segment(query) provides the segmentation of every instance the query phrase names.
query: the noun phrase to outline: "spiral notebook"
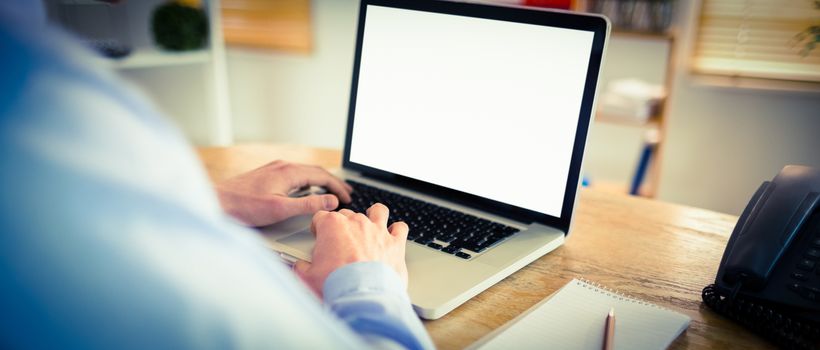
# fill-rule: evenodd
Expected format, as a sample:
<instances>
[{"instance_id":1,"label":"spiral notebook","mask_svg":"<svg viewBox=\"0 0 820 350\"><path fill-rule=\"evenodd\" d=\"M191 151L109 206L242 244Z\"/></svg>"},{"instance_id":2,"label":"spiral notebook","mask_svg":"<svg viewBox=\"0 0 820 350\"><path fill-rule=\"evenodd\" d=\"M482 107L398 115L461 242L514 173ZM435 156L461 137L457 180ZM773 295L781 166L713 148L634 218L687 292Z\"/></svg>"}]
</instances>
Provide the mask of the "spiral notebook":
<instances>
[{"instance_id":1,"label":"spiral notebook","mask_svg":"<svg viewBox=\"0 0 820 350\"><path fill-rule=\"evenodd\" d=\"M615 311L615 328L614 349L664 349L688 327L690 320L688 316L636 299L625 296L584 280L574 279L553 295L470 347L483 350L498 349L602 349L606 316L612 307Z\"/></svg>"}]
</instances>

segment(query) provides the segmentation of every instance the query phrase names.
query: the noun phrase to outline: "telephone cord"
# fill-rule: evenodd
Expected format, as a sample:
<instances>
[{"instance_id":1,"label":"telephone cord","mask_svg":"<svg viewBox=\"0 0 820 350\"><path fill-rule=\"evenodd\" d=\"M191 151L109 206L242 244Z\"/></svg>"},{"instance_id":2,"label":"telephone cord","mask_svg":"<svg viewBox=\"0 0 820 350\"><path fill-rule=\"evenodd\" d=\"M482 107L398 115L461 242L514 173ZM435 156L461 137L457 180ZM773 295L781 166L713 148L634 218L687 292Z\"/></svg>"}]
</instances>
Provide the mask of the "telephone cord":
<instances>
[{"instance_id":1,"label":"telephone cord","mask_svg":"<svg viewBox=\"0 0 820 350\"><path fill-rule=\"evenodd\" d=\"M726 295L721 295L713 283L703 288L702 299L705 304L720 314L739 323L745 327L771 341L779 347L791 349L820 349L820 325L808 321L785 315L769 306L738 296L731 298Z\"/></svg>"}]
</instances>

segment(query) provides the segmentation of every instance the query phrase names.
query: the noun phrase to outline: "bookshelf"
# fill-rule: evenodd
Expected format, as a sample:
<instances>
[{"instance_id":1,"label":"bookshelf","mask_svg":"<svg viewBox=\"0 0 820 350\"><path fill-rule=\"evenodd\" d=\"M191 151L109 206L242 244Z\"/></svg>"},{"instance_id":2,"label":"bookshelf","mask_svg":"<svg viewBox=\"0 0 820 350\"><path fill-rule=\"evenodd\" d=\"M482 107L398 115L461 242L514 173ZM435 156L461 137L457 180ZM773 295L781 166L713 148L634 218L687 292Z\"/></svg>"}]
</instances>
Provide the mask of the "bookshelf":
<instances>
[{"instance_id":1,"label":"bookshelf","mask_svg":"<svg viewBox=\"0 0 820 350\"><path fill-rule=\"evenodd\" d=\"M109 60L112 67L116 69L137 69L168 66L192 64L205 64L209 63L211 56L207 50L200 50L184 52L167 52L154 49L142 49L133 52L127 57L120 60Z\"/></svg>"},{"instance_id":2,"label":"bookshelf","mask_svg":"<svg viewBox=\"0 0 820 350\"><path fill-rule=\"evenodd\" d=\"M49 21L74 33L82 39L93 40L115 40L129 48L131 53L121 58L103 58L109 67L119 72L121 76L143 90L173 122L180 127L189 140L198 145L208 146L232 144L233 140L224 42L222 34L220 0L193 1L204 10L208 19L208 38L205 47L197 50L176 52L163 50L154 44L150 27L151 15L156 7L166 2L162 0L119 1L115 2L96 0L43 0L49 16Z\"/></svg>"},{"instance_id":3,"label":"bookshelf","mask_svg":"<svg viewBox=\"0 0 820 350\"><path fill-rule=\"evenodd\" d=\"M634 77L664 87L665 97L657 107L654 113L645 121L638 121L621 118L611 114L604 108L598 107L594 120L596 131L609 130L616 128L625 129L619 133L631 133L636 143L622 150L622 154L616 156L627 167L633 170L626 179L622 174L616 179L603 177L600 185L610 190L614 188L623 188L628 193L654 198L657 194L667 122L667 106L673 90L675 39L673 32L653 33L619 30L612 30L609 51L602 73L599 94L603 92L608 82L620 78ZM651 153L646 160L647 166L641 180L636 180L640 183L639 188L632 188L646 146L651 148ZM596 136L606 136L605 131ZM593 188L596 181L592 181Z\"/></svg>"},{"instance_id":4,"label":"bookshelf","mask_svg":"<svg viewBox=\"0 0 820 350\"><path fill-rule=\"evenodd\" d=\"M667 107L673 88L675 45L675 15L677 11L675 2L671 0L648 1L614 0L572 0L573 10L602 13L608 17L613 24L607 56L601 73L599 85L599 104L595 114L589 148L585 162L587 174L591 177L590 186L604 191L626 193L649 197L657 197L667 120ZM624 118L600 105L600 96L606 90L608 82L626 78L636 78L663 87L665 96L646 120Z\"/></svg>"},{"instance_id":5,"label":"bookshelf","mask_svg":"<svg viewBox=\"0 0 820 350\"><path fill-rule=\"evenodd\" d=\"M675 44L674 35L612 31L607 56L600 76L598 109L596 110L589 140L585 170L590 179L590 187L650 197L656 197L667 123L667 107L673 86L672 75ZM624 118L602 106L600 97L606 90L609 82L627 78L636 78L664 88L665 96L647 120ZM650 154L643 160L646 164L637 188L632 187L648 147Z\"/></svg>"}]
</instances>

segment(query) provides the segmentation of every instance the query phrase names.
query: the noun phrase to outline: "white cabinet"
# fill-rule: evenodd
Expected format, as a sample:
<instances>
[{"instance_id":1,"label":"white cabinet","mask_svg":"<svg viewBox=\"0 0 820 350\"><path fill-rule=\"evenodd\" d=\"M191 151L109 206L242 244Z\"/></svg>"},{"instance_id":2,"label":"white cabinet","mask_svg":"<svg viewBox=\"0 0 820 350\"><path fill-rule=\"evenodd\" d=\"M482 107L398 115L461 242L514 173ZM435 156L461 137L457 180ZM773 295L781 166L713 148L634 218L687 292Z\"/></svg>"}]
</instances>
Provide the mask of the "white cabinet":
<instances>
[{"instance_id":1,"label":"white cabinet","mask_svg":"<svg viewBox=\"0 0 820 350\"><path fill-rule=\"evenodd\" d=\"M86 0L44 0L50 21L76 33L81 37L89 39L114 39L131 48L131 53L123 58L110 60L111 67L153 99L158 107L180 127L189 140L198 145L230 145L233 140L224 46L220 17L219 0L202 0L200 3L208 18L208 42L202 50L175 52L165 51L154 44L150 26L152 11L166 0L132 0L108 1Z\"/></svg>"}]
</instances>

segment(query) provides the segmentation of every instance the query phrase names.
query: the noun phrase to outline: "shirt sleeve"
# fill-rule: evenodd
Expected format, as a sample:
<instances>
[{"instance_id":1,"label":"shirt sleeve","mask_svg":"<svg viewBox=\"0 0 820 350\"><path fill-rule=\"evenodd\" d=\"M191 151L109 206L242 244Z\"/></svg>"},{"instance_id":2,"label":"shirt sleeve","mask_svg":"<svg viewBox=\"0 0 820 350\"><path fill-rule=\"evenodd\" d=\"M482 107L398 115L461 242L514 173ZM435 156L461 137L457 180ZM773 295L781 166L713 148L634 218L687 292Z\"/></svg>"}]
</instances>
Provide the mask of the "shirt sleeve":
<instances>
[{"instance_id":1,"label":"shirt sleeve","mask_svg":"<svg viewBox=\"0 0 820 350\"><path fill-rule=\"evenodd\" d=\"M325 282L323 293L326 305L334 313L355 332L371 345L380 348L434 349L434 345L412 308L405 286L395 271L382 263L374 262L360 262L346 265L331 273Z\"/></svg>"},{"instance_id":2,"label":"shirt sleeve","mask_svg":"<svg viewBox=\"0 0 820 350\"><path fill-rule=\"evenodd\" d=\"M378 263L352 264L331 275L326 293L330 310L325 309L297 277L277 260L258 233L227 220L200 163L180 135L149 102L110 71L91 69L101 62L68 35L7 14L4 10L27 1L0 2L0 48L5 64L0 66L0 177L0 309L0 349L363 349L367 344L375 348L433 348L413 310L403 284L394 271Z\"/></svg>"}]
</instances>

